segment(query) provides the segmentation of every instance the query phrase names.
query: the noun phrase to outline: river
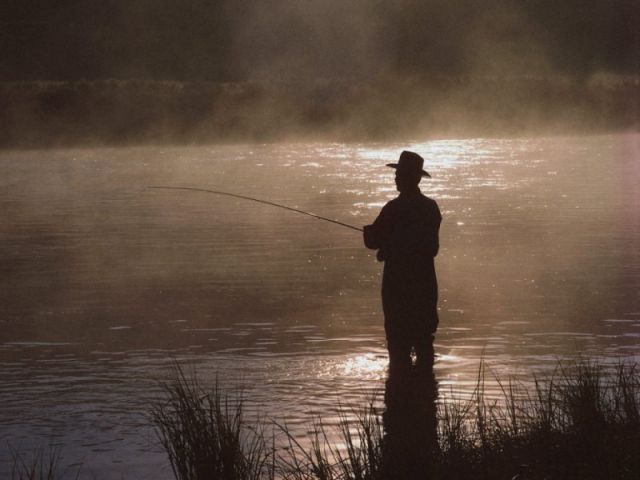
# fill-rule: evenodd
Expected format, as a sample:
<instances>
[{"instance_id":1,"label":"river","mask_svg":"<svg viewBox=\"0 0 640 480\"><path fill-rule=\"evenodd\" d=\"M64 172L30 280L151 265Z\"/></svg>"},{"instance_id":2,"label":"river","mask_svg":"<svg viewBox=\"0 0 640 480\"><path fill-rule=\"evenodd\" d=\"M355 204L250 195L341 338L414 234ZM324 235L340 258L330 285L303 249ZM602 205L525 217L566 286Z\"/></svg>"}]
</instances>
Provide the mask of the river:
<instances>
[{"instance_id":1,"label":"river","mask_svg":"<svg viewBox=\"0 0 640 480\"><path fill-rule=\"evenodd\" d=\"M436 263L440 287L440 326L436 339L436 377L440 386L440 401L468 396L474 388L481 357L496 377L524 379L553 370L559 360L590 358L605 362L640 361L640 134L510 139L470 139L417 141L404 144L343 144L309 143L0 151L0 243L0 476L7 476L12 464L10 451L59 448L62 468L74 479L79 467L80 478L172 478L171 471L148 418L149 405L162 396L161 382L170 377L173 361L197 372L204 385L218 378L224 389L243 388L249 411L286 423L303 435L314 416L335 420L338 405L357 405L383 391L387 363L379 293L381 268L357 232L280 209L200 192L148 189L150 185L184 186L227 191L280 203L358 226L371 223L384 203L396 195L392 170L384 166L406 148L421 153L433 178L422 182L422 192L438 201L442 212L441 247ZM499 397L499 387L489 378L487 392Z\"/></svg>"}]
</instances>

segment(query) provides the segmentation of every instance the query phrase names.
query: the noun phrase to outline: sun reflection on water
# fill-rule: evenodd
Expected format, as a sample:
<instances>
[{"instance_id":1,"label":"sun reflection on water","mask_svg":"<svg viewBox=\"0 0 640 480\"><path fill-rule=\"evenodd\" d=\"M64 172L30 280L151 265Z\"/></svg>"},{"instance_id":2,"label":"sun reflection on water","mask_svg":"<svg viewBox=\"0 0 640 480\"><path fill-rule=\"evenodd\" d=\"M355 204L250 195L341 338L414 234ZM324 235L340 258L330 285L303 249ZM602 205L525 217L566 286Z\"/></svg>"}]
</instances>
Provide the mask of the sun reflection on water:
<instances>
[{"instance_id":1,"label":"sun reflection on water","mask_svg":"<svg viewBox=\"0 0 640 480\"><path fill-rule=\"evenodd\" d=\"M360 377L369 376L383 376L385 372L388 361L385 357L371 354L363 354L347 358L342 364L341 367L345 375L351 375Z\"/></svg>"}]
</instances>

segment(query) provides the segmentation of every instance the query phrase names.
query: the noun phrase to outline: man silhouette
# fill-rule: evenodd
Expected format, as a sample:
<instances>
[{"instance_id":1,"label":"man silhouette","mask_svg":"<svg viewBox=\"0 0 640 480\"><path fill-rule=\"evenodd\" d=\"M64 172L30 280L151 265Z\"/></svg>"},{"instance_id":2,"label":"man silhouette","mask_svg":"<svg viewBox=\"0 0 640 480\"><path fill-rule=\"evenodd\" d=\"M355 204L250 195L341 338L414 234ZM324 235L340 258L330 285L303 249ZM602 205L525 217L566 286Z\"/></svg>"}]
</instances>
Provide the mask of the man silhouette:
<instances>
[{"instance_id":1,"label":"man silhouette","mask_svg":"<svg viewBox=\"0 0 640 480\"><path fill-rule=\"evenodd\" d=\"M434 260L439 248L439 229L442 218L437 203L422 194L418 186L422 177L431 177L423 168L424 158L413 152L403 151L397 163L386 165L396 170L395 181L399 196L386 204L373 224L364 227L364 243L367 248L378 250L377 259L385 263L382 284L382 299L385 322L385 330L391 368L411 366L411 349L415 350L417 366L432 367L434 358L433 337L438 325L437 301L438 291Z\"/></svg>"}]
</instances>

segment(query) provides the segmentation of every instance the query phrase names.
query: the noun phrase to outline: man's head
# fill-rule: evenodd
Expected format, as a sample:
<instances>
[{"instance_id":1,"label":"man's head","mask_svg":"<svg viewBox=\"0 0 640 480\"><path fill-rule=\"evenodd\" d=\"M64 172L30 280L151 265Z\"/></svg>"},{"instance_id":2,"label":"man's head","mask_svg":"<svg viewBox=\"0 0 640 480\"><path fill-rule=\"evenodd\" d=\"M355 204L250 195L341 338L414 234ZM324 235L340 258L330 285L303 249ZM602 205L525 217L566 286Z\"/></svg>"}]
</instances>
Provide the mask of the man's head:
<instances>
[{"instance_id":1,"label":"man's head","mask_svg":"<svg viewBox=\"0 0 640 480\"><path fill-rule=\"evenodd\" d=\"M404 192L408 191L415 190L418 185L421 181L422 175L409 172L402 172L396 169L395 180L396 187L399 192Z\"/></svg>"},{"instance_id":2,"label":"man's head","mask_svg":"<svg viewBox=\"0 0 640 480\"><path fill-rule=\"evenodd\" d=\"M387 166L396 169L395 183L399 192L407 191L415 189L423 176L430 177L430 176L427 172L423 170L424 159L415 152L403 151L400 156L398 163L387 164Z\"/></svg>"}]
</instances>

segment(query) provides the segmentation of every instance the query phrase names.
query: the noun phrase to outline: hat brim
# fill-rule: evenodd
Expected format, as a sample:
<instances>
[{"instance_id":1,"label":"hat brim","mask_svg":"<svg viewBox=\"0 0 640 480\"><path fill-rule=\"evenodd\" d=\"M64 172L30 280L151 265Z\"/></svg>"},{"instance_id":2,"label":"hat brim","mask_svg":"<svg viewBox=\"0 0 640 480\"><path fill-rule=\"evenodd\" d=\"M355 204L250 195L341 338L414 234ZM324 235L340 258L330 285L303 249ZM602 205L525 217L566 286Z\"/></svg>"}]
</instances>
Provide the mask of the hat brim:
<instances>
[{"instance_id":1,"label":"hat brim","mask_svg":"<svg viewBox=\"0 0 640 480\"><path fill-rule=\"evenodd\" d=\"M390 163L385 165L388 167L393 168L397 170L399 165L398 163ZM421 176L431 178L431 175L427 172L423 170L420 170L420 172Z\"/></svg>"}]
</instances>

